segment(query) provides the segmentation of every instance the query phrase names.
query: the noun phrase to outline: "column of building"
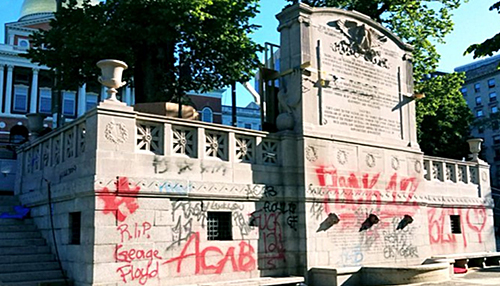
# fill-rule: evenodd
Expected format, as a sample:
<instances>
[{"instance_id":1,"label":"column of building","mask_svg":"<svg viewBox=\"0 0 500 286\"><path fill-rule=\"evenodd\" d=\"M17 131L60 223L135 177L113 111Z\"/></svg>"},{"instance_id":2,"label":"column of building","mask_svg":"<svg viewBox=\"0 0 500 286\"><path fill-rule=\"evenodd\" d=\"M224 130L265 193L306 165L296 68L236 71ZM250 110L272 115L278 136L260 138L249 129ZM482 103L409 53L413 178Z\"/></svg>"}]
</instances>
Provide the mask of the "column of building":
<instances>
[{"instance_id":1,"label":"column of building","mask_svg":"<svg viewBox=\"0 0 500 286\"><path fill-rule=\"evenodd\" d=\"M7 75L5 93L5 114L10 114L11 112L12 93L13 79L13 72L14 66L12 65L8 65L7 68Z\"/></svg>"},{"instance_id":2,"label":"column of building","mask_svg":"<svg viewBox=\"0 0 500 286\"><path fill-rule=\"evenodd\" d=\"M4 66L2 65L0 65L0 113L2 112L3 104L3 99L4 81Z\"/></svg>"},{"instance_id":3,"label":"column of building","mask_svg":"<svg viewBox=\"0 0 500 286\"><path fill-rule=\"evenodd\" d=\"M31 113L36 113L38 112L37 108L38 94L38 79L39 69L35 68L36 69L32 69L32 75L31 90L31 94L30 109L29 109Z\"/></svg>"}]
</instances>

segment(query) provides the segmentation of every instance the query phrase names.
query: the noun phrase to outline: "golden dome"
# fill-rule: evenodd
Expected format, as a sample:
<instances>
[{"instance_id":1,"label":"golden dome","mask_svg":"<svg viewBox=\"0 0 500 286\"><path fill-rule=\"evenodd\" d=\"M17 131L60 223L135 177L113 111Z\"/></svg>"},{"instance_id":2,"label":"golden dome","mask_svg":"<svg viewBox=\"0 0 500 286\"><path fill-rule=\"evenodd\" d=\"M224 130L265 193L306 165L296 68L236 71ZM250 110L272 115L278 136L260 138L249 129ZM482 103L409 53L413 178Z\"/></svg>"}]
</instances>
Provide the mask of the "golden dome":
<instances>
[{"instance_id":1,"label":"golden dome","mask_svg":"<svg viewBox=\"0 0 500 286\"><path fill-rule=\"evenodd\" d=\"M56 10L56 0L24 0L21 11L20 19L26 16L35 14L40 13L48 13L55 12ZM97 0L90 1L94 4L97 4L101 1ZM82 0L78 0L78 2L82 2Z\"/></svg>"}]
</instances>

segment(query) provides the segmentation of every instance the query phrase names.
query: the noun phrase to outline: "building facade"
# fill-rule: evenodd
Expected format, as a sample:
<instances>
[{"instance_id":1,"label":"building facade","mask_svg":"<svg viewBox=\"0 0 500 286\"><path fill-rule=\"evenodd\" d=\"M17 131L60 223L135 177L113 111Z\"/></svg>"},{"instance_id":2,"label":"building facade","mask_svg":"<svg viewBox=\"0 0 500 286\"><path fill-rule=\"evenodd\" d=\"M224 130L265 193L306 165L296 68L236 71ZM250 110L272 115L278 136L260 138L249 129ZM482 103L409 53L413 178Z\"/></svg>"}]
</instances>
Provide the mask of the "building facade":
<instances>
[{"instance_id":1,"label":"building facade","mask_svg":"<svg viewBox=\"0 0 500 286\"><path fill-rule=\"evenodd\" d=\"M261 115L260 106L254 102L250 102L246 107L237 107L236 112L237 120L236 125L233 124L232 119L232 106L224 105L222 107L222 124L232 126L249 129L258 130L262 130L261 119Z\"/></svg>"},{"instance_id":2,"label":"building facade","mask_svg":"<svg viewBox=\"0 0 500 286\"><path fill-rule=\"evenodd\" d=\"M50 29L49 23L56 8L56 0L24 0L20 17L16 22L5 24L5 36L4 43L0 44L0 169L5 176L0 176L0 191L12 191L16 168L12 161L15 157L12 144L26 139L29 134L26 115L32 113L39 113L46 116L45 126L51 128L56 125L52 117L53 72L47 67L33 63L22 56L31 45L30 40L30 35L40 29L45 30ZM106 90L96 81L74 89L76 90L62 90L62 119L66 122L74 120L97 106L98 103L107 98ZM207 93L189 92L188 95L200 114L200 120L207 122L222 123L221 99L224 89ZM130 107L135 104L135 96L133 87L127 86L120 90L119 98ZM100 3L95 0L91 3ZM23 137L17 139L13 137Z\"/></svg>"},{"instance_id":3,"label":"building facade","mask_svg":"<svg viewBox=\"0 0 500 286\"><path fill-rule=\"evenodd\" d=\"M465 72L466 78L465 83L461 89L462 94L475 117L479 120L483 120L497 116L499 110L500 94L500 71L498 67L500 63L500 54L492 57L455 68L455 72ZM498 189L500 186L500 128L498 122L486 120L486 123L472 128L471 137L478 137L483 139L483 153L485 160L491 165L491 171L492 185Z\"/></svg>"}]
</instances>

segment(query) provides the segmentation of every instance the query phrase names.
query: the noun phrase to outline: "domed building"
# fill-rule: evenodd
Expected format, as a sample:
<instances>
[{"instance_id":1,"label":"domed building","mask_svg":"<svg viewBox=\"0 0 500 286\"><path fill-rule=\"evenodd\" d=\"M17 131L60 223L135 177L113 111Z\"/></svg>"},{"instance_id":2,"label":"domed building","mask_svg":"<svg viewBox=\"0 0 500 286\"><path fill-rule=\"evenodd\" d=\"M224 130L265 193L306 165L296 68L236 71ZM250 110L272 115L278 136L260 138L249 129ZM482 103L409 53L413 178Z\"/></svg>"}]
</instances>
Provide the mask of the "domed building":
<instances>
[{"instance_id":1,"label":"domed building","mask_svg":"<svg viewBox=\"0 0 500 286\"><path fill-rule=\"evenodd\" d=\"M52 117L52 96L53 78L52 73L48 67L38 65L21 56L30 46L31 34L36 31L50 29L50 21L54 16L57 5L57 0L24 0L18 21L5 24L5 43L0 43L0 169L2 165L1 160L14 156L12 151L6 150L5 146L10 146L12 135L11 131L20 129L19 125L27 130L27 121L26 114L33 113L46 114L45 126L52 127L56 124ZM107 97L105 90L96 80L74 90L62 90L61 114L66 122L74 119L96 106L99 102ZM203 111L203 121L222 123L221 100L223 90L207 94L191 93L190 95L198 110ZM134 104L134 91L130 87L126 87L121 90L121 100L129 105ZM4 177L0 178L0 191L13 188L13 174L4 173ZM100 0L91 0L91 4L98 4ZM84 0L78 0L80 4Z\"/></svg>"},{"instance_id":2,"label":"domed building","mask_svg":"<svg viewBox=\"0 0 500 286\"><path fill-rule=\"evenodd\" d=\"M31 62L22 56L31 45L30 40L31 35L34 31L51 29L49 23L56 9L56 0L24 0L18 21L5 24L5 43L0 43L0 167L4 175L0 180L0 192L13 189L15 173L15 165L11 162L15 155L12 148L13 138L19 139L19 134L28 134L26 113L41 113L47 116L45 123L47 127L52 127L52 94L53 78L49 68ZM62 114L66 120L71 120L83 114L89 109L94 107L104 95L103 89L97 82L71 91L62 91ZM125 101L130 105L132 97L131 91L128 87L126 91L128 97ZM91 2L97 4L99 0L94 0ZM13 132L25 129L25 132ZM9 168L9 172L3 170Z\"/></svg>"},{"instance_id":3,"label":"domed building","mask_svg":"<svg viewBox=\"0 0 500 286\"><path fill-rule=\"evenodd\" d=\"M42 15L51 14L56 11L56 6L57 0L24 0L21 11L20 20L24 20L38 15ZM92 0L91 3L97 4L100 2L97 0ZM77 1L80 2L84 2L81 0Z\"/></svg>"}]
</instances>

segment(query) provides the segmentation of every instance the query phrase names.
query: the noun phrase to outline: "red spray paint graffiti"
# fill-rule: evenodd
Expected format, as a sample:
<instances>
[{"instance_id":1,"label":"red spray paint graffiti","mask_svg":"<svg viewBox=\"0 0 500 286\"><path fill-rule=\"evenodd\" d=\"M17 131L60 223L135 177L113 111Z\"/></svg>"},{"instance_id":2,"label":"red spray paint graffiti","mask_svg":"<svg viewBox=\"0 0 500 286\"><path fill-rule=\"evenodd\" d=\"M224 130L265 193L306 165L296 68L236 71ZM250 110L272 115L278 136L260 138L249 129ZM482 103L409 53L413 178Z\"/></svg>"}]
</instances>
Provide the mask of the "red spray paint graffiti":
<instances>
[{"instance_id":1,"label":"red spray paint graffiti","mask_svg":"<svg viewBox=\"0 0 500 286\"><path fill-rule=\"evenodd\" d=\"M135 223L134 225L129 225L125 223L119 225L117 228L121 238L121 243L116 245L114 257L117 262L121 262L125 264L117 268L116 272L118 272L124 283L136 281L141 285L145 285L149 279L152 279L158 276L159 270L159 261L163 259L159 254L158 250L151 248L126 247L124 243L136 241L141 238L150 239L151 237L149 233L152 227L151 223L147 222L143 222L142 224Z\"/></svg>"},{"instance_id":2,"label":"red spray paint graffiti","mask_svg":"<svg viewBox=\"0 0 500 286\"><path fill-rule=\"evenodd\" d=\"M468 209L467 211L466 218L467 224L471 229L477 233L478 237L478 242L482 244L482 232L485 227L487 218L486 210L485 207L482 207L478 209Z\"/></svg>"},{"instance_id":3,"label":"red spray paint graffiti","mask_svg":"<svg viewBox=\"0 0 500 286\"><path fill-rule=\"evenodd\" d=\"M419 184L418 178L412 177L404 178L399 178L397 173L393 174L384 189L392 195L392 203L396 203L399 196L404 193L408 196L403 203L399 202L390 209L380 210L382 201L380 188L376 188L380 178L380 174L364 174L357 176L354 172L347 175L340 175L336 169L322 166L316 169L316 173L320 187L327 189L324 195L323 209L326 214L333 212L330 202L331 200L330 196L334 195L333 202L340 211L344 210L348 211L339 214L341 221L348 221L353 219L357 216L353 212L361 205L371 205L381 212L377 214L382 219L407 214L412 215L416 210L418 206L413 198ZM389 223L385 222L384 226Z\"/></svg>"},{"instance_id":4,"label":"red spray paint graffiti","mask_svg":"<svg viewBox=\"0 0 500 286\"><path fill-rule=\"evenodd\" d=\"M428 218L429 238L431 244L454 244L458 243L457 236L462 236L463 246L467 247L468 243L466 233L467 227L477 234L479 243L482 243L482 232L486 224L487 217L485 207L474 209L467 209L467 211L460 209L440 209L432 208L428 210ZM451 233L451 229L446 222L449 216L453 215L459 216L460 220L461 232L456 234ZM465 221L462 217L465 212Z\"/></svg>"},{"instance_id":5,"label":"red spray paint graffiti","mask_svg":"<svg viewBox=\"0 0 500 286\"><path fill-rule=\"evenodd\" d=\"M286 250L284 246L282 228L280 222L282 213L279 212L275 213L268 213L263 210L259 210L251 213L250 226L258 226L263 241L264 253L259 254L259 259L263 260L265 264L264 269L273 269L277 268L277 261L286 261L286 255L285 257Z\"/></svg>"},{"instance_id":6,"label":"red spray paint graffiti","mask_svg":"<svg viewBox=\"0 0 500 286\"><path fill-rule=\"evenodd\" d=\"M256 262L253 256L255 252L253 247L246 242L242 241L239 244L238 253L235 253L235 247L229 247L225 253L220 248L213 246L209 246L202 249L200 246L200 234L197 232L192 234L186 243L179 256L175 257L163 262L163 264L167 264L175 262L177 263L176 270L179 274L182 270L182 262L187 258L194 257L195 265L194 274L218 274L222 273L228 261L230 261L233 271L238 272L246 272L256 270ZM207 257L211 256L212 260L215 254L221 257L215 264L207 264ZM194 247L194 249L189 252L190 247Z\"/></svg>"},{"instance_id":7,"label":"red spray paint graffiti","mask_svg":"<svg viewBox=\"0 0 500 286\"><path fill-rule=\"evenodd\" d=\"M113 213L116 217L118 221L122 222L126 219L129 214L132 214L139 208L136 196L141 188L138 186L131 188L128 178L124 177L119 177L118 181L114 183L116 187L116 192L112 192L106 187L99 191L99 198L104 201L104 209L103 213L106 214Z\"/></svg>"}]
</instances>

